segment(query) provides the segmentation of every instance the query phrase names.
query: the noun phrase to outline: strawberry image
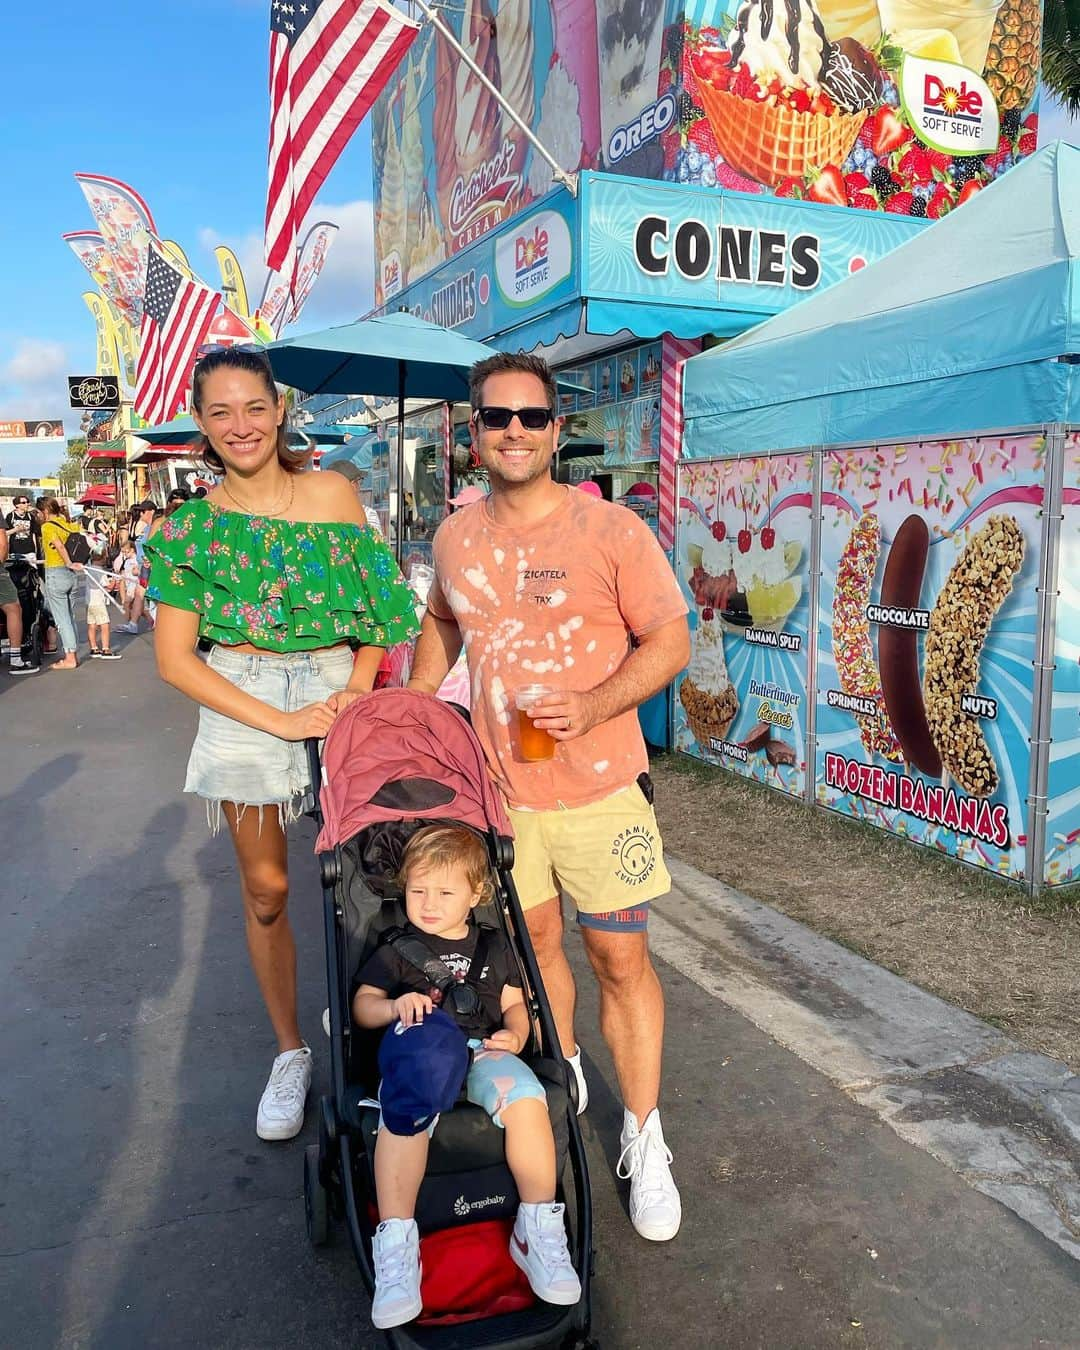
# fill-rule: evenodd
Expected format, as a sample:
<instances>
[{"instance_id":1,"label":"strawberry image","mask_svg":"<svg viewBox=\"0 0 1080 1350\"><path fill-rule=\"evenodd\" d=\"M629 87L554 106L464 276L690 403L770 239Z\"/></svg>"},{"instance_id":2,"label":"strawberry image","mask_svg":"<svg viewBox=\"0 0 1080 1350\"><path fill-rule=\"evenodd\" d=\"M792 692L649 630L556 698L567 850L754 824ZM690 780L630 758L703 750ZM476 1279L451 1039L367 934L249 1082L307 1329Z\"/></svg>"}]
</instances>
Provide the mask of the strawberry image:
<instances>
[{"instance_id":1,"label":"strawberry image","mask_svg":"<svg viewBox=\"0 0 1080 1350\"><path fill-rule=\"evenodd\" d=\"M914 136L911 129L905 125L889 105L882 105L869 121L873 121L874 127L870 147L875 155L880 159L898 149Z\"/></svg>"},{"instance_id":2,"label":"strawberry image","mask_svg":"<svg viewBox=\"0 0 1080 1350\"><path fill-rule=\"evenodd\" d=\"M811 181L807 195L810 200L830 204L846 206L848 201L844 178L839 168L833 164L827 164Z\"/></svg>"},{"instance_id":3,"label":"strawberry image","mask_svg":"<svg viewBox=\"0 0 1080 1350\"><path fill-rule=\"evenodd\" d=\"M978 192L982 189L982 183L977 179L972 179L966 183L959 196L958 201L958 205L962 205Z\"/></svg>"},{"instance_id":4,"label":"strawberry image","mask_svg":"<svg viewBox=\"0 0 1080 1350\"><path fill-rule=\"evenodd\" d=\"M718 186L732 190L758 194L765 191L763 185L752 179L746 177L722 160L716 159L716 181ZM792 182L797 182L797 180L786 180ZM797 195L802 196L801 190Z\"/></svg>"},{"instance_id":5,"label":"strawberry image","mask_svg":"<svg viewBox=\"0 0 1080 1350\"><path fill-rule=\"evenodd\" d=\"M872 189L865 189L854 194L849 201L850 206L858 209L876 211L882 209L880 201Z\"/></svg>"},{"instance_id":6,"label":"strawberry image","mask_svg":"<svg viewBox=\"0 0 1080 1350\"><path fill-rule=\"evenodd\" d=\"M910 215L912 203L915 199L912 193L907 191L897 191L889 197L885 205L885 212L895 214Z\"/></svg>"},{"instance_id":7,"label":"strawberry image","mask_svg":"<svg viewBox=\"0 0 1080 1350\"><path fill-rule=\"evenodd\" d=\"M934 171L942 175L948 174L952 165L952 157L948 152L926 148L925 152Z\"/></svg>"},{"instance_id":8,"label":"strawberry image","mask_svg":"<svg viewBox=\"0 0 1080 1350\"><path fill-rule=\"evenodd\" d=\"M1039 119L1038 114L1033 112L1023 121L1023 127L1026 131L1037 132Z\"/></svg>"},{"instance_id":9,"label":"strawberry image","mask_svg":"<svg viewBox=\"0 0 1080 1350\"><path fill-rule=\"evenodd\" d=\"M715 160L720 154L711 124L707 116L703 115L690 125L687 135L688 144L698 150L710 160Z\"/></svg>"},{"instance_id":10,"label":"strawberry image","mask_svg":"<svg viewBox=\"0 0 1080 1350\"><path fill-rule=\"evenodd\" d=\"M803 183L798 179L789 177L782 180L774 190L774 195L783 198L803 199L805 195Z\"/></svg>"},{"instance_id":11,"label":"strawberry image","mask_svg":"<svg viewBox=\"0 0 1080 1350\"><path fill-rule=\"evenodd\" d=\"M940 218L952 209L952 196L944 184L939 184L926 204L926 215L928 219L935 220Z\"/></svg>"},{"instance_id":12,"label":"strawberry image","mask_svg":"<svg viewBox=\"0 0 1080 1350\"><path fill-rule=\"evenodd\" d=\"M844 176L843 180L848 204L853 204L853 199L858 194L870 188L870 181L865 175L859 172L853 172Z\"/></svg>"},{"instance_id":13,"label":"strawberry image","mask_svg":"<svg viewBox=\"0 0 1080 1350\"><path fill-rule=\"evenodd\" d=\"M897 170L904 182L910 185L927 185L933 180L933 166L927 151L914 142L904 149L898 160Z\"/></svg>"},{"instance_id":14,"label":"strawberry image","mask_svg":"<svg viewBox=\"0 0 1080 1350\"><path fill-rule=\"evenodd\" d=\"M1032 131L1022 133L1019 139L1017 147L1017 153L1021 156L1026 156L1034 153L1037 147L1037 133Z\"/></svg>"}]
</instances>

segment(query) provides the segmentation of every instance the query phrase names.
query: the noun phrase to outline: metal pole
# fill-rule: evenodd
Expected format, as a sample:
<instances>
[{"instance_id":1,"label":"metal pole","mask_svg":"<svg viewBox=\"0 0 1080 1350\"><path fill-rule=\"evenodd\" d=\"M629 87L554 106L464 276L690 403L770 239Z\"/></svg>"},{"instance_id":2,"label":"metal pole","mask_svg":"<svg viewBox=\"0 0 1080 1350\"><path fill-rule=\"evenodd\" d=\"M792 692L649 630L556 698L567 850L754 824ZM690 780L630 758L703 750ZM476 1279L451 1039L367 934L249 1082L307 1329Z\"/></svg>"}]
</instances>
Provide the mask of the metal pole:
<instances>
[{"instance_id":1,"label":"metal pole","mask_svg":"<svg viewBox=\"0 0 1080 1350\"><path fill-rule=\"evenodd\" d=\"M404 550L404 479L405 461L404 452L405 416L406 364L404 360L398 359L398 434L396 454L396 473L397 481L396 504L396 555L399 566L402 562Z\"/></svg>"},{"instance_id":2,"label":"metal pole","mask_svg":"<svg viewBox=\"0 0 1080 1350\"><path fill-rule=\"evenodd\" d=\"M438 14L422 0L414 0L417 7L429 20L439 33L498 103L501 108L519 129L552 170L554 178L563 184L573 196L577 196L578 182L576 173L569 173L562 168L520 115L506 100L501 92L487 77L457 40Z\"/></svg>"},{"instance_id":3,"label":"metal pole","mask_svg":"<svg viewBox=\"0 0 1080 1350\"><path fill-rule=\"evenodd\" d=\"M1031 752L1030 756L1026 862L1027 888L1032 896L1039 890L1043 880L1048 807L1048 785L1058 578L1058 564L1063 507L1065 427L1055 423L1047 429L1044 474L1041 551L1037 592L1036 642L1035 646Z\"/></svg>"},{"instance_id":4,"label":"metal pole","mask_svg":"<svg viewBox=\"0 0 1080 1350\"><path fill-rule=\"evenodd\" d=\"M822 496L824 451L822 446L810 447L812 483L811 532L809 570L811 593L809 598L806 696L806 738L805 745L806 767L804 794L807 803L813 805L816 801L816 769L819 636L819 615L821 572Z\"/></svg>"}]
</instances>

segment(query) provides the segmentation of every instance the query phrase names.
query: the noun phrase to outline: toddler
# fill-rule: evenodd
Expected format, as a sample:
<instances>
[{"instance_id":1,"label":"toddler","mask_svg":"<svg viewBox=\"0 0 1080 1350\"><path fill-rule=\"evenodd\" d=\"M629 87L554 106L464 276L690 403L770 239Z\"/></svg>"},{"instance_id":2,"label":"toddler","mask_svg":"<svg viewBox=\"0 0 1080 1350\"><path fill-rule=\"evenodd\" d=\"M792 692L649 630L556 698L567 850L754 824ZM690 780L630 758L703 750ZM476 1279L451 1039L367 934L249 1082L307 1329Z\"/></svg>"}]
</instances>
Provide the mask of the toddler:
<instances>
[{"instance_id":1,"label":"toddler","mask_svg":"<svg viewBox=\"0 0 1080 1350\"><path fill-rule=\"evenodd\" d=\"M431 826L416 832L406 848L400 873L408 922L405 932L477 995L449 999L437 1010L428 976L386 940L359 971L352 1009L356 1024L369 1029L389 1027L380 1050L382 1116L374 1155L379 1222L373 1242L376 1285L372 1308L372 1324L381 1330L409 1322L421 1313L419 1238L413 1212L427 1162L429 1137L439 1117L408 1112L426 1037L432 1047L431 1075L445 1086L449 1056L445 1038L445 1013L449 1012L474 1051L464 1079L468 1100L482 1107L505 1132L506 1158L521 1198L509 1252L540 1300L570 1306L580 1299L580 1282L569 1257L563 1204L556 1204L556 1155L544 1090L532 1071L517 1056L530 1040L530 1023L514 955L501 931L478 930L472 910L491 896L488 861L481 839L460 827ZM393 1073L394 1055L408 1056L408 1071ZM478 940L485 943L481 970L474 970ZM458 1084L468 1061L462 1044Z\"/></svg>"}]
</instances>

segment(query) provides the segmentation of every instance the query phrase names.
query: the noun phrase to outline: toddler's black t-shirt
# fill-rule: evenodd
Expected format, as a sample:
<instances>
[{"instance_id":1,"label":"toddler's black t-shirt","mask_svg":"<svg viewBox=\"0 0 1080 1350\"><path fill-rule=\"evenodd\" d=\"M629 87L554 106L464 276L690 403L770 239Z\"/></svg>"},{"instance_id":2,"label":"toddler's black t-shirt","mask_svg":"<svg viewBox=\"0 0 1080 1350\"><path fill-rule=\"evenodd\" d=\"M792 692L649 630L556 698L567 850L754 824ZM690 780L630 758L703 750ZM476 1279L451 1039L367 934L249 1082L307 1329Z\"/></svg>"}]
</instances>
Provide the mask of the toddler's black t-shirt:
<instances>
[{"instance_id":1,"label":"toddler's black t-shirt","mask_svg":"<svg viewBox=\"0 0 1080 1350\"><path fill-rule=\"evenodd\" d=\"M467 1036L481 1038L488 1036L502 1025L501 997L504 986L522 987L516 959L504 935L498 930L488 929L486 961L478 982L472 981L480 997L481 1007L479 1013L470 1019L456 1014L446 1008ZM399 955L389 943L383 943L362 967L353 984L353 989L365 984L384 991L394 999L407 992L428 993L429 986L423 972ZM408 923L404 930L412 937L417 938L457 976L464 976L468 970L476 947L478 928L470 922L467 937L460 939L446 939L425 933Z\"/></svg>"}]
</instances>

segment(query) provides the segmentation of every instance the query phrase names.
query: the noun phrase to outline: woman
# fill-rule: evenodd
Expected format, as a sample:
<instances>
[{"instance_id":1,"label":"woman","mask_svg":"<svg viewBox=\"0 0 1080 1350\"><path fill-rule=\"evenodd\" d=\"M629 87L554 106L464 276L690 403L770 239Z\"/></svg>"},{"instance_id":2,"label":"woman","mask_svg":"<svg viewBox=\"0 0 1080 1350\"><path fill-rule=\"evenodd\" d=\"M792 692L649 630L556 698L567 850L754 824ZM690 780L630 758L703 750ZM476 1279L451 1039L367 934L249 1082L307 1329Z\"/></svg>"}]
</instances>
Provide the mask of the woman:
<instances>
[{"instance_id":1,"label":"woman","mask_svg":"<svg viewBox=\"0 0 1080 1350\"><path fill-rule=\"evenodd\" d=\"M64 655L50 668L54 670L71 670L77 667L77 640L73 603L74 596L82 566L71 561L66 547L69 537L80 532L79 524L71 522L59 500L50 496L43 500L44 521L41 527L44 557L46 597Z\"/></svg>"},{"instance_id":2,"label":"woman","mask_svg":"<svg viewBox=\"0 0 1080 1350\"><path fill-rule=\"evenodd\" d=\"M302 473L309 455L288 450L285 400L276 389L269 364L258 352L215 350L198 361L193 374L192 411L204 438L204 458L224 480L204 499L191 500L166 518L145 549L151 561L150 597L158 603L155 649L160 676L200 705L199 727L189 762L185 790L203 796L213 828L223 812L237 853L250 957L277 1040L278 1054L257 1112L257 1133L264 1139L289 1139L301 1130L312 1059L297 1025L295 948L286 910L288 891L285 825L297 816L309 788L304 739L324 736L340 710L371 688L384 648L416 632L413 600L390 553L369 531L354 492L336 473ZM213 644L205 662L196 654L200 642Z\"/></svg>"}]
</instances>

